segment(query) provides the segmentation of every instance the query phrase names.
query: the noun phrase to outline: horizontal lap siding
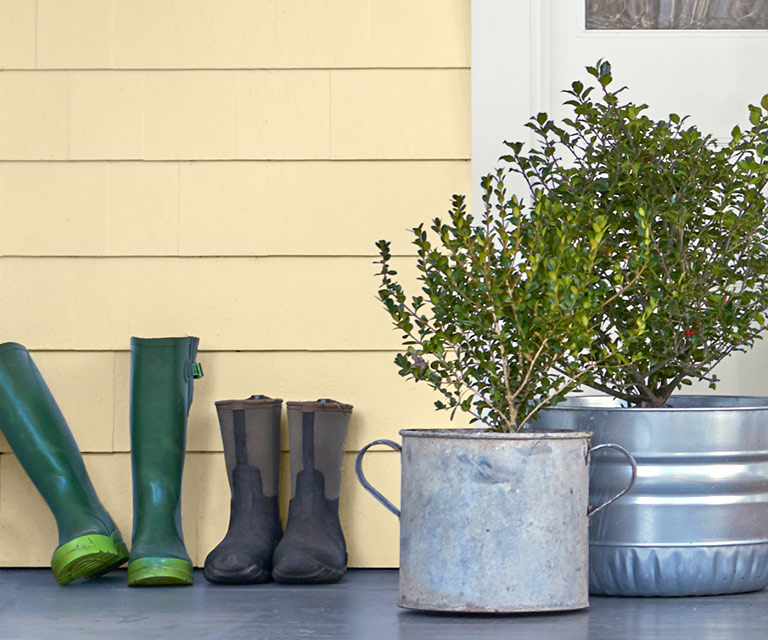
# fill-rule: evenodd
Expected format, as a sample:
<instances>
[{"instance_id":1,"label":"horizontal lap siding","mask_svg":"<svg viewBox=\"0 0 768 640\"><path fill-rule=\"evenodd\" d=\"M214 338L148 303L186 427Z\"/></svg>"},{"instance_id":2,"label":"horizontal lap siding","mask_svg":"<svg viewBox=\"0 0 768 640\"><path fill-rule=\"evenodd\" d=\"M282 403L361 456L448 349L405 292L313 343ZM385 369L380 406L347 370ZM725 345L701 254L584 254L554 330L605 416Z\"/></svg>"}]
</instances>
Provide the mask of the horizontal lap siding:
<instances>
[{"instance_id":1,"label":"horizontal lap siding","mask_svg":"<svg viewBox=\"0 0 768 640\"><path fill-rule=\"evenodd\" d=\"M344 448L352 453L376 438L397 439L399 429L419 427L443 428L451 425L448 414L432 410L433 397L429 389L397 377L393 352L220 352L202 351L197 355L206 375L196 382L188 429L187 450L191 452L221 452L222 445L214 404L217 400L263 394L289 401L314 399L323 396L340 399L355 406ZM32 356L56 399L82 451L90 453L130 452L129 420L130 352L124 350L99 352L33 351ZM286 415L283 415L283 450L288 451ZM0 433L0 454L11 451ZM465 423L457 417L455 422L460 425Z\"/></svg>"},{"instance_id":2,"label":"horizontal lap siding","mask_svg":"<svg viewBox=\"0 0 768 640\"><path fill-rule=\"evenodd\" d=\"M11 256L371 256L376 250L373 243L380 238L392 239L395 253L413 253L408 230L418 222L446 214L452 194L471 191L469 161L271 162L107 162L93 162L0 162L0 229L0 255Z\"/></svg>"},{"instance_id":3,"label":"horizontal lap siding","mask_svg":"<svg viewBox=\"0 0 768 640\"><path fill-rule=\"evenodd\" d=\"M222 160L245 159L269 160L312 159L470 159L470 70L401 69L397 70L173 71L0 71L0 160Z\"/></svg>"},{"instance_id":4,"label":"horizontal lap siding","mask_svg":"<svg viewBox=\"0 0 768 640\"><path fill-rule=\"evenodd\" d=\"M35 32L34 1L2 2L16 19L15 38L37 40L37 68L225 69L236 68L282 69L303 68L357 68L470 67L470 35L469 2L463 0L191 0L38 0L39 24ZM24 41L10 46L0 65L7 67L32 68L36 65Z\"/></svg>"},{"instance_id":5,"label":"horizontal lap siding","mask_svg":"<svg viewBox=\"0 0 768 640\"><path fill-rule=\"evenodd\" d=\"M189 553L198 566L227 529L229 497L214 401L263 393L291 401L331 396L355 405L345 446L341 515L353 566L397 566L398 522L359 487L353 471L355 453L373 438L397 439L400 428L466 425L433 410L434 393L399 377L392 361L400 341L376 299L375 240L389 238L405 281L416 286L408 228L446 213L453 193L469 193L471 180L469 0L0 0L0 339L27 344L73 430L98 493L127 537L131 530L128 337L198 334L205 377L198 381L189 420L182 520ZM56 523L0 436L0 566L45 566L56 543ZM366 475L395 503L399 497L399 455L378 450L366 458ZM285 518L289 493L288 450L283 446L281 502Z\"/></svg>"},{"instance_id":6,"label":"horizontal lap siding","mask_svg":"<svg viewBox=\"0 0 768 640\"><path fill-rule=\"evenodd\" d=\"M3 258L0 267L0 300L4 301L0 322L1 333L34 349L113 350L125 348L129 336L198 335L203 348L217 350L342 350L397 349L400 339L376 298L376 268L371 257L189 258ZM403 277L411 275L414 258L399 258L394 264L403 266ZM415 289L415 277L408 277Z\"/></svg>"}]
</instances>

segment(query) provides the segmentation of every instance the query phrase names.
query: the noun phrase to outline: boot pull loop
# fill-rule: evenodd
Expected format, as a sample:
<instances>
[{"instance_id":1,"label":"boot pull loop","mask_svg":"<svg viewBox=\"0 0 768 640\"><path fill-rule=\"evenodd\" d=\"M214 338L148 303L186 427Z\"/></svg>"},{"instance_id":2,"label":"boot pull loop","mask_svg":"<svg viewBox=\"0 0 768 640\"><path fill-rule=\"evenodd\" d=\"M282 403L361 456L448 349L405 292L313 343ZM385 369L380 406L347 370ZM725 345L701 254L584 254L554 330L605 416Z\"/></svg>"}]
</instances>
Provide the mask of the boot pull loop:
<instances>
[{"instance_id":1,"label":"boot pull loop","mask_svg":"<svg viewBox=\"0 0 768 640\"><path fill-rule=\"evenodd\" d=\"M361 449L356 457L355 466L355 472L359 482L374 498L399 518L401 511L395 506L368 482L364 475L362 468L362 461L364 455L370 447L380 444L386 445L399 452L402 452L402 447L397 443L390 440L383 439L373 441Z\"/></svg>"},{"instance_id":2,"label":"boot pull loop","mask_svg":"<svg viewBox=\"0 0 768 640\"><path fill-rule=\"evenodd\" d=\"M193 362L188 364L187 377L194 379L198 379L202 378L204 374L203 369L201 364L197 362Z\"/></svg>"}]
</instances>

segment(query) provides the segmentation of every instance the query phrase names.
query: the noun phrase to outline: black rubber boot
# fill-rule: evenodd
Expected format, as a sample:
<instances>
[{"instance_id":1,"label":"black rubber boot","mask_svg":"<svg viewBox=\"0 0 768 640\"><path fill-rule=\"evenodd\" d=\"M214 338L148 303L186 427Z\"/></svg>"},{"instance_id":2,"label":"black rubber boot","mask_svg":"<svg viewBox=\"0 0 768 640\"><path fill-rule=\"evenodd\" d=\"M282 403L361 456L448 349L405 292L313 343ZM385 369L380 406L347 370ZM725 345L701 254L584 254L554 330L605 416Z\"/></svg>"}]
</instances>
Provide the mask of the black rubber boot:
<instances>
[{"instance_id":1,"label":"black rubber boot","mask_svg":"<svg viewBox=\"0 0 768 640\"><path fill-rule=\"evenodd\" d=\"M276 581L288 583L329 583L338 581L346 571L347 556L345 542L338 514L342 469L343 445L352 407L332 400L322 399L315 402L287 402L288 412L291 460L292 495L285 534L275 550L273 576Z\"/></svg>"},{"instance_id":2,"label":"black rubber boot","mask_svg":"<svg viewBox=\"0 0 768 640\"><path fill-rule=\"evenodd\" d=\"M245 584L271 581L272 556L282 534L278 502L280 446L280 419L282 400L256 395L248 399L216 402L231 493L231 508L229 528L223 540L206 557L203 573L206 579L214 583Z\"/></svg>"}]
</instances>

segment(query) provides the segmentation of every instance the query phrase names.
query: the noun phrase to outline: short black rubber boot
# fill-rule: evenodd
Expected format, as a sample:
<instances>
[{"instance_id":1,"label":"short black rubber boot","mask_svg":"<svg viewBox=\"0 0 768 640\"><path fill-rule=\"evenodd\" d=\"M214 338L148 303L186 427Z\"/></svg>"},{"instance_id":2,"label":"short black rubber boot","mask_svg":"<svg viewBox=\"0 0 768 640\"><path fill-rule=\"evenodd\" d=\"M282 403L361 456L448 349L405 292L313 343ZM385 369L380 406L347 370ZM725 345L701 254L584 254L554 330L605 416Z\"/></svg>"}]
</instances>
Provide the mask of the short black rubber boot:
<instances>
[{"instance_id":1,"label":"short black rubber boot","mask_svg":"<svg viewBox=\"0 0 768 640\"><path fill-rule=\"evenodd\" d=\"M55 400L26 348L18 343L0 343L0 426L18 460L52 511L58 525L59 545L54 552L51 563L55 578L61 584L66 584L77 578L92 578L100 576L127 561L128 551L120 533L99 500L85 468L79 448Z\"/></svg>"},{"instance_id":2,"label":"short black rubber boot","mask_svg":"<svg viewBox=\"0 0 768 640\"><path fill-rule=\"evenodd\" d=\"M323 399L314 402L287 402L288 413L291 463L292 494L285 533L274 553L273 576L276 581L287 583L329 583L338 581L346 572L347 556L345 542L338 514L342 472L343 445L352 409L351 405L343 404L333 400Z\"/></svg>"},{"instance_id":3,"label":"short black rubber boot","mask_svg":"<svg viewBox=\"0 0 768 640\"><path fill-rule=\"evenodd\" d=\"M231 506L229 528L224 538L207 556L204 567L204 577L213 583L236 584L262 583L271 580L273 552L282 535L278 501L280 446L280 421L282 400L255 394L248 399L219 401L216 405L221 431L231 495Z\"/></svg>"},{"instance_id":4,"label":"short black rubber boot","mask_svg":"<svg viewBox=\"0 0 768 640\"><path fill-rule=\"evenodd\" d=\"M130 423L133 484L133 532L128 574L128 586L177 585L191 585L193 581L193 566L185 548L181 523L181 494L188 412L193 398L193 380L202 376L202 370L195 360L199 338L185 338L131 339L131 382Z\"/></svg>"}]
</instances>

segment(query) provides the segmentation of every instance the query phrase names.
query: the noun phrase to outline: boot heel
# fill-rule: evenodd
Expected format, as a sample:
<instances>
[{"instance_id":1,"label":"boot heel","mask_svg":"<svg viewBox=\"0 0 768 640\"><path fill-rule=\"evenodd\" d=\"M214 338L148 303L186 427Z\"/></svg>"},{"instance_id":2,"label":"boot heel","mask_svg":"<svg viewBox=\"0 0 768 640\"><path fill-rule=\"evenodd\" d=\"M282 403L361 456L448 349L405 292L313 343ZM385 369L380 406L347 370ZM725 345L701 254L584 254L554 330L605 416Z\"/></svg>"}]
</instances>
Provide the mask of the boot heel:
<instances>
[{"instance_id":1,"label":"boot heel","mask_svg":"<svg viewBox=\"0 0 768 640\"><path fill-rule=\"evenodd\" d=\"M129 552L127 547L119 530L115 530L110 537L115 547L118 556L112 564L101 569L100 569L94 574L86 576L86 578L91 579L97 578L119 567L129 560Z\"/></svg>"},{"instance_id":2,"label":"boot heel","mask_svg":"<svg viewBox=\"0 0 768 640\"><path fill-rule=\"evenodd\" d=\"M128 566L128 586L181 585L193 585L193 566L191 562L177 558L149 557L131 561Z\"/></svg>"},{"instance_id":3,"label":"boot heel","mask_svg":"<svg viewBox=\"0 0 768 640\"><path fill-rule=\"evenodd\" d=\"M54 576L59 584L64 585L80 577L87 579L97 577L119 566L128 560L128 551L119 532L115 531L111 536L92 534L78 537L62 545L55 550L51 563Z\"/></svg>"}]
</instances>

